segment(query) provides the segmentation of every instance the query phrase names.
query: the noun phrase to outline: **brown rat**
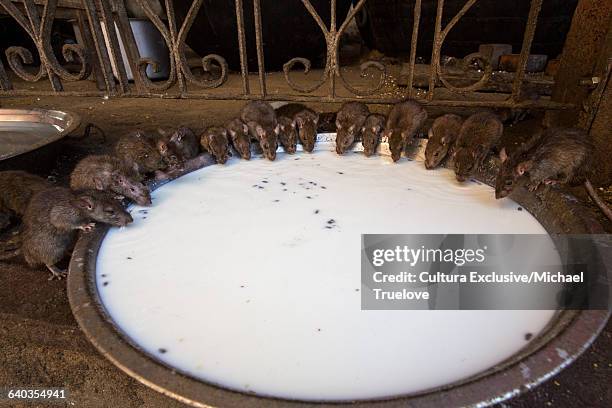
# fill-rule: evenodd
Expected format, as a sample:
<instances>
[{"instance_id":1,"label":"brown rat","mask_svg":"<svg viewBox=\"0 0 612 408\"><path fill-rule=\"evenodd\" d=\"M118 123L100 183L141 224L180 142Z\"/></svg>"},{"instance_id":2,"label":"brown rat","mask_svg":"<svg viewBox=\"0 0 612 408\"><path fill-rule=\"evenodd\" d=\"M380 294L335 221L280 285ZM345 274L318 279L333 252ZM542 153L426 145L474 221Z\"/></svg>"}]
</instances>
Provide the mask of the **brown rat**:
<instances>
[{"instance_id":1,"label":"brown rat","mask_svg":"<svg viewBox=\"0 0 612 408\"><path fill-rule=\"evenodd\" d=\"M442 163L452 149L459 134L463 121L460 116L453 114L445 114L435 119L428 133L428 141L426 147L424 164L427 169L433 169Z\"/></svg>"},{"instance_id":2,"label":"brown rat","mask_svg":"<svg viewBox=\"0 0 612 408\"><path fill-rule=\"evenodd\" d=\"M125 167L124 163L118 158L106 155L91 155L84 158L77 164L70 177L70 187L74 190L101 190L110 191L128 197L140 205L151 205L150 191L147 187L138 181L131 169Z\"/></svg>"},{"instance_id":3,"label":"brown rat","mask_svg":"<svg viewBox=\"0 0 612 408\"><path fill-rule=\"evenodd\" d=\"M73 247L77 237L76 230L91 231L94 225L93 220L117 226L124 226L132 222L132 218L110 194L98 191L74 193L67 188L59 187L53 187L40 191L33 195L27 207L24 217L24 228L21 251L27 263L31 266L45 265L52 274L50 279L56 278L60 279L66 276L66 272L59 269L56 264L62 260Z\"/></svg>"},{"instance_id":4,"label":"brown rat","mask_svg":"<svg viewBox=\"0 0 612 408\"><path fill-rule=\"evenodd\" d=\"M226 124L226 128L229 134L232 146L240 156L242 158L246 160L250 160L251 156L251 139L249 133L249 128L240 118L235 118Z\"/></svg>"},{"instance_id":5,"label":"brown rat","mask_svg":"<svg viewBox=\"0 0 612 408\"><path fill-rule=\"evenodd\" d=\"M22 216L25 212L28 203L33 195L39 191L54 186L51 182L38 176L22 171L2 171L0 174L0 213L10 216L11 215ZM0 223L0 229L6 226ZM8 216L5 220L8 221Z\"/></svg>"},{"instance_id":6,"label":"brown rat","mask_svg":"<svg viewBox=\"0 0 612 408\"><path fill-rule=\"evenodd\" d=\"M193 130L185 126L181 126L169 136L168 141L169 147L175 151L178 155L181 162L194 158L199 154L199 142L197 137Z\"/></svg>"},{"instance_id":7,"label":"brown rat","mask_svg":"<svg viewBox=\"0 0 612 408\"><path fill-rule=\"evenodd\" d=\"M496 185L496 198L500 198L509 194L516 183L517 179L523 176L527 176L529 180L527 187L530 191L534 191L541 185L579 183L583 184L589 195L607 217L612 221L612 211L598 195L589 180L590 166L589 160L592 154L593 146L584 130L576 128L552 128L546 130L542 136L529 150L522 149L513 155L513 159L508 158L504 149L499 153L502 164Z\"/></svg>"},{"instance_id":8,"label":"brown rat","mask_svg":"<svg viewBox=\"0 0 612 408\"><path fill-rule=\"evenodd\" d=\"M277 121L276 113L270 104L264 101L251 101L244 106L241 111L241 119L246 124L253 139L257 140L266 158L270 160L275 160L276 156L276 151L278 147L278 135L280 131Z\"/></svg>"},{"instance_id":9,"label":"brown rat","mask_svg":"<svg viewBox=\"0 0 612 408\"><path fill-rule=\"evenodd\" d=\"M221 127L213 126L208 128L201 134L200 139L201 147L214 157L217 163L221 164L225 164L231 154L229 147L229 141L226 129Z\"/></svg>"},{"instance_id":10,"label":"brown rat","mask_svg":"<svg viewBox=\"0 0 612 408\"><path fill-rule=\"evenodd\" d=\"M481 165L484 161L491 148L495 146L500 140L503 132L503 124L496 115L490 112L481 112L470 116L463 123L458 137L455 144L455 150L453 156L456 177L458 181L462 182L468 179Z\"/></svg>"},{"instance_id":11,"label":"brown rat","mask_svg":"<svg viewBox=\"0 0 612 408\"><path fill-rule=\"evenodd\" d=\"M296 152L298 137L298 133L296 127L296 121L288 117L284 116L279 116L277 120L280 128L279 135L279 141L285 152L289 154L293 154Z\"/></svg>"},{"instance_id":12,"label":"brown rat","mask_svg":"<svg viewBox=\"0 0 612 408\"><path fill-rule=\"evenodd\" d=\"M381 114L370 114L364 123L362 130L362 143L364 150L364 154L367 158L375 153L380 141L381 135L384 130L384 127L386 123L386 117Z\"/></svg>"},{"instance_id":13,"label":"brown rat","mask_svg":"<svg viewBox=\"0 0 612 408\"><path fill-rule=\"evenodd\" d=\"M338 154L342 154L351 148L354 142L360 138L361 131L367 117L370 113L368 107L364 104L360 102L345 102L338 111L336 118L336 151Z\"/></svg>"},{"instance_id":14,"label":"brown rat","mask_svg":"<svg viewBox=\"0 0 612 408\"><path fill-rule=\"evenodd\" d=\"M302 104L292 103L281 106L276 111L278 116L284 116L293 119L297 126L299 140L304 151L309 152L313 151L316 140L320 114Z\"/></svg>"},{"instance_id":15,"label":"brown rat","mask_svg":"<svg viewBox=\"0 0 612 408\"><path fill-rule=\"evenodd\" d=\"M115 155L124 162L125 166L129 168L142 179L148 174L156 171L165 169L167 166L154 142L150 139L141 131L136 131L120 138L115 146Z\"/></svg>"},{"instance_id":16,"label":"brown rat","mask_svg":"<svg viewBox=\"0 0 612 408\"><path fill-rule=\"evenodd\" d=\"M522 175L517 172L517 165L529 159L533 154L533 150L543 141L542 132L537 132L528 140L522 143L509 155L505 147L501 149L499 154L500 164L498 172L496 177L495 194L496 199L504 198L510 194L514 189L518 180Z\"/></svg>"},{"instance_id":17,"label":"brown rat","mask_svg":"<svg viewBox=\"0 0 612 408\"><path fill-rule=\"evenodd\" d=\"M394 162L398 161L408 145L416 133L423 124L427 118L427 112L417 101L411 100L407 100L398 103L393 106L389 112L383 136L387 137L392 159Z\"/></svg>"}]
</instances>

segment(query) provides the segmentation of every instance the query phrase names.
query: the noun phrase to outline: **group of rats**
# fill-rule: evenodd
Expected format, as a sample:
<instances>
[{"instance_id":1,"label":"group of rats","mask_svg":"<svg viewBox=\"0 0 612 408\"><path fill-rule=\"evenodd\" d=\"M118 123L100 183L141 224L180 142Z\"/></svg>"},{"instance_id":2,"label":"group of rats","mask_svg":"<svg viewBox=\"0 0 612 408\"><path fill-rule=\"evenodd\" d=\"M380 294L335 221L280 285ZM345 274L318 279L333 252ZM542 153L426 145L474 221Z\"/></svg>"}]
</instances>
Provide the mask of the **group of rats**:
<instances>
[{"instance_id":1,"label":"group of rats","mask_svg":"<svg viewBox=\"0 0 612 408\"><path fill-rule=\"evenodd\" d=\"M67 274L56 265L72 250L79 230L89 232L97 222L123 227L132 222L132 218L122 205L124 197L144 207L152 204L147 180L168 180L202 167L211 159L223 165L232 154L232 147L242 159L250 160L252 144L269 160L275 160L279 143L287 154L295 154L298 142L306 152L312 152L316 142L320 114L302 104L290 103L275 109L266 101L252 101L245 105L238 116L222 126L209 126L198 136L189 128L182 126L177 129L159 129L154 136L138 130L121 137L114 147L114 155L90 155L79 161L71 174L69 187L59 187L40 177L21 171L0 171L0 230L9 225L10 216L22 217L22 229L16 240L16 247L0 255L1 260L21 254L30 266L45 265L51 273L50 279L60 279ZM499 153L501 163L496 182L495 195L499 199L510 194L520 178L528 178L528 190L533 191L541 185L581 182L602 211L612 220L612 212L597 195L588 179L588 163L593 148L584 130L571 128L551 128L534 136L510 156L502 148ZM498 146L503 132L503 123L495 113L483 111L464 118L450 113L436 118L429 130L424 162L427 169L433 169L448 161L448 166L454 169L458 181L463 182L473 176L492 150ZM350 150L356 142L361 141L365 156L372 156L383 139L387 139L392 161L398 161L427 119L427 111L416 100L405 100L392 106L387 116L370 112L365 104L353 101L344 103L335 115L336 151L340 156Z\"/></svg>"}]
</instances>

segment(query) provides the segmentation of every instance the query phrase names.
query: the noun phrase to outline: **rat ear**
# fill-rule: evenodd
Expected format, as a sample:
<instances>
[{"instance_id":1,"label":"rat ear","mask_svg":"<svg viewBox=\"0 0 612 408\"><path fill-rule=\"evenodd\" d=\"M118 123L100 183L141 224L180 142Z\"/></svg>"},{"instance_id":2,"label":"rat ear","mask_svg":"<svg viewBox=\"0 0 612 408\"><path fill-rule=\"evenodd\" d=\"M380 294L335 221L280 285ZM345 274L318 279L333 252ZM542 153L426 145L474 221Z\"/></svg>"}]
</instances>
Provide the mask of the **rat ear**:
<instances>
[{"instance_id":1,"label":"rat ear","mask_svg":"<svg viewBox=\"0 0 612 408\"><path fill-rule=\"evenodd\" d=\"M294 130L295 129L297 125L297 120L293 120L295 121L292 121L291 126Z\"/></svg>"},{"instance_id":2,"label":"rat ear","mask_svg":"<svg viewBox=\"0 0 612 408\"><path fill-rule=\"evenodd\" d=\"M362 133L366 131L366 129L364 125L361 129L361 131ZM373 127L372 129L374 129Z\"/></svg>"},{"instance_id":3,"label":"rat ear","mask_svg":"<svg viewBox=\"0 0 612 408\"><path fill-rule=\"evenodd\" d=\"M525 172L529 171L533 164L534 163L530 160L519 163L518 165L517 165L515 170L517 174L522 176Z\"/></svg>"},{"instance_id":4,"label":"rat ear","mask_svg":"<svg viewBox=\"0 0 612 408\"><path fill-rule=\"evenodd\" d=\"M354 124L350 126L348 130L350 132L351 132L355 129L355 125Z\"/></svg>"},{"instance_id":5,"label":"rat ear","mask_svg":"<svg viewBox=\"0 0 612 408\"><path fill-rule=\"evenodd\" d=\"M168 150L168 148L167 143L161 140L160 139L157 143L157 147L158 151L162 154L166 154Z\"/></svg>"},{"instance_id":6,"label":"rat ear","mask_svg":"<svg viewBox=\"0 0 612 408\"><path fill-rule=\"evenodd\" d=\"M502 163L506 162L508 158L508 156L505 147L501 149L499 153L499 157Z\"/></svg>"},{"instance_id":7,"label":"rat ear","mask_svg":"<svg viewBox=\"0 0 612 408\"><path fill-rule=\"evenodd\" d=\"M372 130L375 133L379 133L381 130L381 126L379 125L377 125L373 127Z\"/></svg>"},{"instance_id":8,"label":"rat ear","mask_svg":"<svg viewBox=\"0 0 612 408\"><path fill-rule=\"evenodd\" d=\"M94 206L93 199L91 196L87 195L80 195L74 202L74 203L78 208L85 209L90 211L93 210Z\"/></svg>"},{"instance_id":9,"label":"rat ear","mask_svg":"<svg viewBox=\"0 0 612 408\"><path fill-rule=\"evenodd\" d=\"M434 137L433 127L431 127L430 129L429 127L428 134L428 138L431 139Z\"/></svg>"},{"instance_id":10,"label":"rat ear","mask_svg":"<svg viewBox=\"0 0 612 408\"><path fill-rule=\"evenodd\" d=\"M231 136L234 137L236 136L236 131L232 129L230 129L228 130Z\"/></svg>"},{"instance_id":11,"label":"rat ear","mask_svg":"<svg viewBox=\"0 0 612 408\"><path fill-rule=\"evenodd\" d=\"M245 134L248 134L249 130L248 126L245 124L243 124L243 130Z\"/></svg>"},{"instance_id":12,"label":"rat ear","mask_svg":"<svg viewBox=\"0 0 612 408\"><path fill-rule=\"evenodd\" d=\"M277 136L280 132L280 124L277 124L275 128L274 127L274 132Z\"/></svg>"},{"instance_id":13,"label":"rat ear","mask_svg":"<svg viewBox=\"0 0 612 408\"><path fill-rule=\"evenodd\" d=\"M446 136L442 136L441 138L441 142L442 144L446 144L447 143L447 139Z\"/></svg>"}]
</instances>

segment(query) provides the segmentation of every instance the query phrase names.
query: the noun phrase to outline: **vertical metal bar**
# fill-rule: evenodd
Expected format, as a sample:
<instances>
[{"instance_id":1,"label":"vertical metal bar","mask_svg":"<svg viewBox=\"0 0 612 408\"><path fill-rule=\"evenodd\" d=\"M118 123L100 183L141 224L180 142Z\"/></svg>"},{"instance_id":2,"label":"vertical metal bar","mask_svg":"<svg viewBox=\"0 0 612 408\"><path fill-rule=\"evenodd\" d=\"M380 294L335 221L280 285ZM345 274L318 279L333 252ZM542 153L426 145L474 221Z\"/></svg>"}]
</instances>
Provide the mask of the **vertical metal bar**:
<instances>
[{"instance_id":1,"label":"vertical metal bar","mask_svg":"<svg viewBox=\"0 0 612 408\"><path fill-rule=\"evenodd\" d=\"M113 5L117 16L116 20L120 38L124 46L128 63L134 79L135 88L137 93L144 93L146 90L142 80L139 74L138 61L140 60L140 56L127 14L123 0L113 0Z\"/></svg>"},{"instance_id":2,"label":"vertical metal bar","mask_svg":"<svg viewBox=\"0 0 612 408\"><path fill-rule=\"evenodd\" d=\"M44 67L47 72L53 91L58 92L63 91L63 87L60 79L55 73L47 57L45 47L45 42L42 36L46 30L50 36L50 24L52 24L56 7L56 0L47 2L44 6L43 12L44 20L41 20L36 5L33 0L24 0L24 7L34 34L34 41L38 51L39 52L40 62ZM47 51L52 52L52 50Z\"/></svg>"},{"instance_id":3,"label":"vertical metal bar","mask_svg":"<svg viewBox=\"0 0 612 408\"><path fill-rule=\"evenodd\" d=\"M97 88L102 91L105 90L105 83L101 65L100 64L95 53L95 47L93 38L88 24L86 15L83 10L76 10L76 22L80 35L80 41L92 65L92 74L96 82Z\"/></svg>"},{"instance_id":4,"label":"vertical metal bar","mask_svg":"<svg viewBox=\"0 0 612 408\"><path fill-rule=\"evenodd\" d=\"M105 41L96 7L93 0L83 0L83 3L89 22L93 39L95 43L96 49L102 72L108 93L112 94L116 93L116 86L109 55Z\"/></svg>"},{"instance_id":5,"label":"vertical metal bar","mask_svg":"<svg viewBox=\"0 0 612 408\"><path fill-rule=\"evenodd\" d=\"M418 38L418 32L421 14L421 0L416 0L415 3L413 15L413 28L411 40L410 58L409 63L408 83L409 97L412 98L414 92L413 85L414 73L416 58L416 54Z\"/></svg>"},{"instance_id":6,"label":"vertical metal bar","mask_svg":"<svg viewBox=\"0 0 612 408\"><path fill-rule=\"evenodd\" d=\"M166 0L166 11L167 15L171 46L170 51L170 58L175 59L176 71L180 94L184 95L186 91L186 87L185 78L183 74L182 66L179 55L178 56L179 50L177 39L176 19L172 0ZM199 2L193 2L190 11L195 7L199 7ZM186 69L190 69L187 66Z\"/></svg>"},{"instance_id":7,"label":"vertical metal bar","mask_svg":"<svg viewBox=\"0 0 612 408\"><path fill-rule=\"evenodd\" d=\"M255 25L256 43L258 63L259 77L261 93L262 97L265 98L267 94L266 86L265 69L264 57L263 53L262 34L262 26L260 4L260 0L253 0Z\"/></svg>"},{"instance_id":8,"label":"vertical metal bar","mask_svg":"<svg viewBox=\"0 0 612 408\"><path fill-rule=\"evenodd\" d=\"M237 29L238 40L241 69L241 73L243 84L243 91L245 95L250 94L249 80L248 73L248 65L246 49L246 43L244 23L243 6L243 0L235 0L236 13Z\"/></svg>"},{"instance_id":9,"label":"vertical metal bar","mask_svg":"<svg viewBox=\"0 0 612 408\"><path fill-rule=\"evenodd\" d=\"M437 76L437 72L440 61L441 35L441 24L444 4L444 0L438 0L434 34L434 40L430 65L429 88L427 96L427 100L433 100L434 94L434 90Z\"/></svg>"},{"instance_id":10,"label":"vertical metal bar","mask_svg":"<svg viewBox=\"0 0 612 408\"><path fill-rule=\"evenodd\" d=\"M336 30L336 0L331 0L330 21L330 28L328 36L326 39L328 43L328 52L332 52L332 66L333 68L330 73L330 96L335 99L336 95L336 77L340 68L339 61L339 46L340 42ZM332 47L329 47L331 43Z\"/></svg>"},{"instance_id":11,"label":"vertical metal bar","mask_svg":"<svg viewBox=\"0 0 612 408\"><path fill-rule=\"evenodd\" d=\"M9 79L2 63L2 61L0 58L0 90L4 91L8 91L13 89L12 84Z\"/></svg>"},{"instance_id":12,"label":"vertical metal bar","mask_svg":"<svg viewBox=\"0 0 612 408\"><path fill-rule=\"evenodd\" d=\"M537 24L537 20L542 4L542 0L532 0L525 32L518 66L512 90L512 99L518 101L520 98L522 83L524 79L526 67Z\"/></svg>"},{"instance_id":13,"label":"vertical metal bar","mask_svg":"<svg viewBox=\"0 0 612 408\"><path fill-rule=\"evenodd\" d=\"M113 59L115 68L119 81L119 88L122 93L126 93L129 91L129 87L126 69L125 68L124 61L121 54L119 42L117 35L117 31L112 12L112 10L107 0L99 0L102 19L104 22L109 45L111 58Z\"/></svg>"}]
</instances>

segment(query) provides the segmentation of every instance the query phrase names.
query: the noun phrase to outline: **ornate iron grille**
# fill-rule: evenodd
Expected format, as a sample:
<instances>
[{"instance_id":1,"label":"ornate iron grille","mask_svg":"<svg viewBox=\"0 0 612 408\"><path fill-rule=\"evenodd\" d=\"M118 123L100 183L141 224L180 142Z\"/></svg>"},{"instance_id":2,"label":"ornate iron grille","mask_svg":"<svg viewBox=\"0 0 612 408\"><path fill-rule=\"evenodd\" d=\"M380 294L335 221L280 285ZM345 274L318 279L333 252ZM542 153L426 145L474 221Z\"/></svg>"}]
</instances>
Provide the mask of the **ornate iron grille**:
<instances>
[{"instance_id":1,"label":"ornate iron grille","mask_svg":"<svg viewBox=\"0 0 612 408\"><path fill-rule=\"evenodd\" d=\"M202 57L202 69L210 72L212 64L216 65L216 77L208 80L196 77L189 66L185 53L185 41L204 0L193 0L186 17L179 27L172 0L165 0L167 22L159 18L145 0L136 0L161 34L169 50L169 77L162 81L153 81L146 76L147 66L157 67L158 62L140 56L124 5L123 0L60 0L59 6L72 9L83 39L82 44L67 44L62 47L63 60L80 65L78 72L69 72L53 53L50 41L51 27L58 9L58 0L0 0L0 9L12 16L34 42L41 61L36 73L24 66L33 62L32 53L24 47L10 46L5 52L10 70L23 81L32 82L42 81L46 77L50 81L51 91L16 89L0 59L0 95L43 95L130 97L194 98L213 99L252 99L331 102L350 100L387 104L413 96L425 104L445 106L534 107L549 109L570 107L546 100L526 100L520 96L525 79L527 62L543 0L532 0L522 44L518 68L511 87L511 93L492 101L467 96L482 89L490 81L493 71L488 59L479 53L470 54L463 59L464 66L477 62L482 67L480 79L464 87L453 85L445 76L440 62L442 46L448 34L464 15L479 0L468 0L456 15L443 27L444 0L438 0L427 90L417 90L414 86L417 44L422 0L415 0L410 54L408 63L406 88L392 95L383 91L385 84L393 80L385 64L375 61L368 61L360 65L361 73L377 71L379 76L377 83L369 88L357 87L350 84L340 66L339 53L340 39L350 22L362 8L366 0L359 0L341 23L336 21L336 0L330 0L331 16L328 27L309 0L300 0L322 32L326 42L326 58L321 77L302 86L294 81L296 74L310 80L312 61L300 57L292 58L284 64L284 77L290 92L269 92L265 65L262 26L261 0L253 0L254 31L257 57L258 90L254 90L250 83L247 64L246 35L244 17L245 10L242 0L235 0L235 16L229 16L236 19L240 62L241 91L225 92L224 87L229 77L229 67L222 55L210 54ZM97 90L84 91L64 88L65 82L82 81L91 76L96 78ZM433 97L436 88L443 88L463 98L445 98ZM124 45L127 63L133 74L133 84L128 78L121 53L120 39ZM302 74L291 69L300 66L304 69ZM320 94L327 84L327 93ZM348 94L340 96L339 89ZM115 26L116 30L103 28Z\"/></svg>"}]
</instances>

